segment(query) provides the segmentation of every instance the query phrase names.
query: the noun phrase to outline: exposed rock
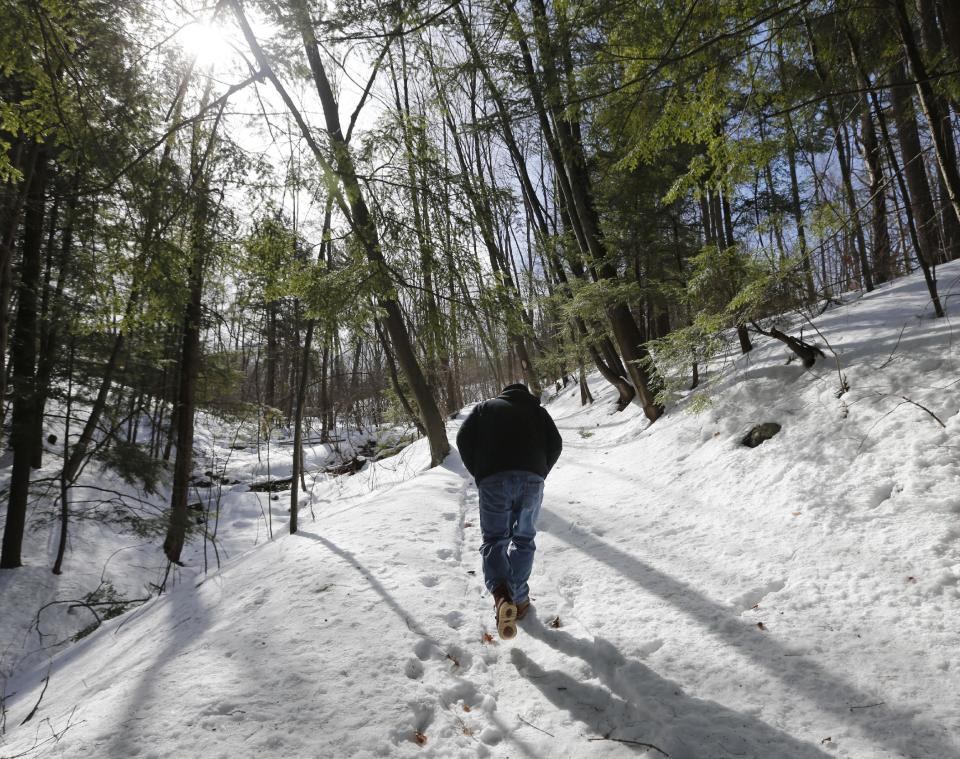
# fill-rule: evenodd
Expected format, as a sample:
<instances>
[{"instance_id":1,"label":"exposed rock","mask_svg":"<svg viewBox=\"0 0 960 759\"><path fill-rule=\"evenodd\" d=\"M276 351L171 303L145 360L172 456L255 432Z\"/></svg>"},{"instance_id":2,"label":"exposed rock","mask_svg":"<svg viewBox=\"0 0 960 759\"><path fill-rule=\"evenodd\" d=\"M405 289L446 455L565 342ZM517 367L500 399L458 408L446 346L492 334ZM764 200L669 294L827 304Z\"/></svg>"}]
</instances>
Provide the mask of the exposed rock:
<instances>
[{"instance_id":1,"label":"exposed rock","mask_svg":"<svg viewBox=\"0 0 960 759\"><path fill-rule=\"evenodd\" d=\"M354 474L362 469L368 459L362 456L357 456L340 464L328 466L324 468L325 472L334 476L349 475Z\"/></svg>"},{"instance_id":2,"label":"exposed rock","mask_svg":"<svg viewBox=\"0 0 960 759\"><path fill-rule=\"evenodd\" d=\"M774 422L766 422L755 426L749 431L741 441L744 446L754 448L776 435L781 429L781 425Z\"/></svg>"},{"instance_id":3,"label":"exposed rock","mask_svg":"<svg viewBox=\"0 0 960 759\"><path fill-rule=\"evenodd\" d=\"M250 492L275 492L290 489L292 484L292 477L276 479L252 483L249 487Z\"/></svg>"}]
</instances>

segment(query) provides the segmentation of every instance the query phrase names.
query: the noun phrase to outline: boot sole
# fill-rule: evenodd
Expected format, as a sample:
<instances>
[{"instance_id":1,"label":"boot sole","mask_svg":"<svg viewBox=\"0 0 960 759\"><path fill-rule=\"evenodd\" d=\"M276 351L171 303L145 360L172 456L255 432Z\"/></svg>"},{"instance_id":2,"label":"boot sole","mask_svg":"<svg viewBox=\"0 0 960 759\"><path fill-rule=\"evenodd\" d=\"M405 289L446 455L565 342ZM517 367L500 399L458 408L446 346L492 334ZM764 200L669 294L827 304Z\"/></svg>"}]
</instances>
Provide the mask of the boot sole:
<instances>
[{"instance_id":1,"label":"boot sole","mask_svg":"<svg viewBox=\"0 0 960 759\"><path fill-rule=\"evenodd\" d=\"M516 623L517 615L517 609L516 605L508 601L502 602L497 611L497 622L498 634L501 639L508 640L515 638L517 634L517 627Z\"/></svg>"}]
</instances>

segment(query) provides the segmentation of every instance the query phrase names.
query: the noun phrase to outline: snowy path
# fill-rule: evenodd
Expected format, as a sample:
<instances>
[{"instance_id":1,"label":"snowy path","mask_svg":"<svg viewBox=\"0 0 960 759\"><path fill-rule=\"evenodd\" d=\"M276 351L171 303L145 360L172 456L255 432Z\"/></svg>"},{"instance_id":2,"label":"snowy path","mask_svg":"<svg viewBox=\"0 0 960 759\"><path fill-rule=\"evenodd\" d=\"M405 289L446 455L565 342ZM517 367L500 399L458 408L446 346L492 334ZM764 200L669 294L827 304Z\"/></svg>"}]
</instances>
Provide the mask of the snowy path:
<instances>
[{"instance_id":1,"label":"snowy path","mask_svg":"<svg viewBox=\"0 0 960 759\"><path fill-rule=\"evenodd\" d=\"M785 364L774 345L754 351L712 410L698 417L676 413L644 431L636 408L610 415L609 394L598 387L598 403L581 410L572 389L549 404L565 439L564 455L547 482L532 587L535 609L513 642L496 641L491 603L481 584L476 492L455 454L441 467L423 472L428 452L421 442L334 490L315 490L316 522L239 557L195 587L185 580L174 592L106 625L53 660L48 689L32 722L19 726L41 694L45 668L7 684L7 732L0 756L123 757L624 757L669 755L670 759L959 757L960 627L960 463L956 455L960 408L941 388L960 374L949 325L915 320L923 304L922 285L908 281L896 292L901 311L877 307L884 293L824 316L819 326L843 354L852 391L838 400L834 385ZM737 445L745 423L781 420L781 434L753 451ZM896 406L885 398L906 391L945 420L943 429L914 408ZM914 346L889 377L875 369L904 340Z\"/></svg>"},{"instance_id":2,"label":"snowy path","mask_svg":"<svg viewBox=\"0 0 960 759\"><path fill-rule=\"evenodd\" d=\"M808 547L791 548L777 525L758 525L737 505L708 505L683 484L645 488L630 476L629 448L585 444L571 425L563 459L548 481L533 587L536 609L513 644L483 638L493 631L491 606L480 583L475 489L453 464L395 487L388 496L366 496L241 559L197 588L183 588L72 648L53 668L46 723L0 753L11 756L73 724L59 742L47 742L35 756L216 756L528 756L633 756L648 749L621 740L651 744L673 757L960 756L944 729L857 680L857 660L843 671L819 662L825 631L801 627L781 636L787 612L765 615L767 631L757 630L751 606L764 607L788 582L781 562ZM735 522L744 533L740 544L715 545L718 523ZM718 600L727 586L747 587L733 604ZM9 701L14 716L37 697L37 683L29 697ZM68 697L50 703L53 689Z\"/></svg>"}]
</instances>

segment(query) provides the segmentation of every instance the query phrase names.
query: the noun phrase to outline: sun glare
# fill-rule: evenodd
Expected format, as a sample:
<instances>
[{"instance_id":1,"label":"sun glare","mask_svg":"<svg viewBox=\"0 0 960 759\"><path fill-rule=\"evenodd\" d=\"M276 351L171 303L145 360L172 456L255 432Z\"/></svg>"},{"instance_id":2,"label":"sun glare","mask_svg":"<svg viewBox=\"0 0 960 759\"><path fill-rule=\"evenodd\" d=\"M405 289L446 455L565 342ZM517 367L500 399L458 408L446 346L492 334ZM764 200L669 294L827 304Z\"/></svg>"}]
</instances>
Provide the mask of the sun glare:
<instances>
[{"instance_id":1,"label":"sun glare","mask_svg":"<svg viewBox=\"0 0 960 759\"><path fill-rule=\"evenodd\" d=\"M224 30L216 25L200 22L193 22L183 27L178 36L179 42L188 54L195 55L199 64L204 65L215 65L229 59L233 55L233 50L225 34Z\"/></svg>"}]
</instances>

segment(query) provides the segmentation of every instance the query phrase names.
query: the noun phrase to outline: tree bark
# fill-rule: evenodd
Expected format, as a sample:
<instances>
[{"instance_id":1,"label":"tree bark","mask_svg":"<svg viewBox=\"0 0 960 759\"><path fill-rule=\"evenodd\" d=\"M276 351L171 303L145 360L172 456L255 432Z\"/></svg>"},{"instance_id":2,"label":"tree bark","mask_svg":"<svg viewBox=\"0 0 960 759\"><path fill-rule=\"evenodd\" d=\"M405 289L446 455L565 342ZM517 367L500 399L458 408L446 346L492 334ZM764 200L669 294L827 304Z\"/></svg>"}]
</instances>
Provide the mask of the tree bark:
<instances>
[{"instance_id":1,"label":"tree bark","mask_svg":"<svg viewBox=\"0 0 960 759\"><path fill-rule=\"evenodd\" d=\"M26 200L17 310L11 344L11 360L13 371L13 406L10 445L14 452L9 489L7 516L0 559L0 569L21 567L22 540L25 527L32 458L36 407L35 388L38 329L37 312L41 270L45 209L45 193L47 181L47 148L41 145L37 149L36 161Z\"/></svg>"},{"instance_id":2,"label":"tree bark","mask_svg":"<svg viewBox=\"0 0 960 759\"><path fill-rule=\"evenodd\" d=\"M834 146L836 147L842 182L849 213L849 222L854 234L863 287L868 293L874 289L870 263L868 258L865 239L859 217L859 210L852 181L852 172L843 131L842 122L830 98L826 97L824 102L827 116L834 134ZM805 15L804 19L811 57L817 77L826 92L829 88L829 78L821 62L815 37L809 20Z\"/></svg>"},{"instance_id":3,"label":"tree bark","mask_svg":"<svg viewBox=\"0 0 960 759\"><path fill-rule=\"evenodd\" d=\"M304 411L309 380L309 361L312 348L312 343L316 320L311 318L308 323L303 348L301 365L297 391L294 424L293 459L290 502L290 534L296 534L298 527L298 514L300 481L303 475L302 469L303 457L303 427Z\"/></svg>"},{"instance_id":4,"label":"tree bark","mask_svg":"<svg viewBox=\"0 0 960 759\"><path fill-rule=\"evenodd\" d=\"M267 347L265 359L265 394L264 403L271 408L277 408L277 380L279 351L278 328L278 302L271 301L266 304L265 312L267 336Z\"/></svg>"},{"instance_id":5,"label":"tree bark","mask_svg":"<svg viewBox=\"0 0 960 759\"><path fill-rule=\"evenodd\" d=\"M216 132L223 110L222 106L213 125L206 150L201 147L202 134L198 122L194 129L192 148L191 167L195 195L191 223L191 255L188 273L188 299L184 311L176 417L176 456L174 464L169 525L163 547L168 560L179 565L189 522L188 494L193 465L195 401L196 388L202 352L200 339L203 302L204 273L210 242L208 228L210 217L210 191L204 158L209 154L216 139ZM212 79L204 93L202 102L204 107L210 99Z\"/></svg>"},{"instance_id":6,"label":"tree bark","mask_svg":"<svg viewBox=\"0 0 960 759\"><path fill-rule=\"evenodd\" d=\"M845 30L853 65L857 75L858 85L862 91L862 103L860 115L861 126L862 152L868 175L868 188L872 210L871 222L874 270L878 283L886 282L895 276L894 264L891 252L885 189L886 184L882 164L881 149L871 112L871 97L873 89L861 64L859 46L850 29L846 26Z\"/></svg>"},{"instance_id":7,"label":"tree bark","mask_svg":"<svg viewBox=\"0 0 960 759\"><path fill-rule=\"evenodd\" d=\"M925 167L922 148L909 87L899 83L904 81L905 73L901 65L894 73L895 84L891 89L891 99L903 163L903 170L909 195L904 199L909 205L917 239L915 244L917 259L922 269L938 316L944 315L931 269L936 264L936 253L938 245L936 213Z\"/></svg>"},{"instance_id":8,"label":"tree bark","mask_svg":"<svg viewBox=\"0 0 960 759\"><path fill-rule=\"evenodd\" d=\"M893 0L896 18L900 39L914 75L921 106L929 126L938 166L951 207L960 223L960 175L955 158L952 157L953 150L947 139L945 128L948 122L932 87L926 67L917 44L911 23L903 0Z\"/></svg>"},{"instance_id":9,"label":"tree bark","mask_svg":"<svg viewBox=\"0 0 960 759\"><path fill-rule=\"evenodd\" d=\"M52 574L59 575L62 571L62 566L66 551L69 525L69 492L70 482L66 479L64 470L61 470L60 483L60 532L57 552L52 570ZM67 383L66 410L64 424L63 453L65 462L69 454L69 443L72 409L73 373L75 348L71 337L67 371Z\"/></svg>"},{"instance_id":10,"label":"tree bark","mask_svg":"<svg viewBox=\"0 0 960 759\"><path fill-rule=\"evenodd\" d=\"M3 214L0 218L0 426L5 422L7 409L6 403L8 376L8 350L10 322L9 306L13 283L12 263L17 234L30 187L37 156L40 147L37 143L28 144L26 139L21 137L12 151L11 164L22 172L23 178L19 186L8 183L4 188Z\"/></svg>"}]
</instances>

